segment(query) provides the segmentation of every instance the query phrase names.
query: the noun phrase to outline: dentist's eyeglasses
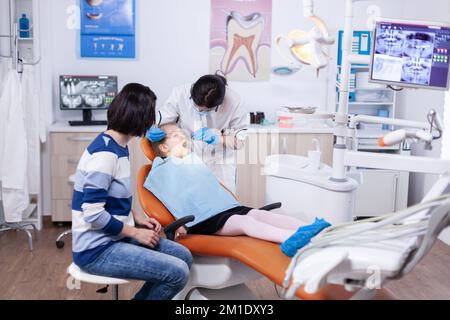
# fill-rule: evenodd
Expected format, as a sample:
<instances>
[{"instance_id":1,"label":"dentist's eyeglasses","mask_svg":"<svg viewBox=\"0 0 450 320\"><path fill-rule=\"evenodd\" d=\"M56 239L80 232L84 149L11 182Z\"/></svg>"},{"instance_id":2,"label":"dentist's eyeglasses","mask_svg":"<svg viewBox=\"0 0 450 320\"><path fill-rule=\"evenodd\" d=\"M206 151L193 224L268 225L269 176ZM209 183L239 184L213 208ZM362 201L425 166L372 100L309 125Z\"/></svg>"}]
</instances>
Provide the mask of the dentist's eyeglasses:
<instances>
[{"instance_id":1,"label":"dentist's eyeglasses","mask_svg":"<svg viewBox=\"0 0 450 320\"><path fill-rule=\"evenodd\" d=\"M218 110L220 106L217 106L214 108L200 107L194 104L194 108L195 108L197 112L207 114L205 113L210 113L214 111L214 112L218 112Z\"/></svg>"}]
</instances>

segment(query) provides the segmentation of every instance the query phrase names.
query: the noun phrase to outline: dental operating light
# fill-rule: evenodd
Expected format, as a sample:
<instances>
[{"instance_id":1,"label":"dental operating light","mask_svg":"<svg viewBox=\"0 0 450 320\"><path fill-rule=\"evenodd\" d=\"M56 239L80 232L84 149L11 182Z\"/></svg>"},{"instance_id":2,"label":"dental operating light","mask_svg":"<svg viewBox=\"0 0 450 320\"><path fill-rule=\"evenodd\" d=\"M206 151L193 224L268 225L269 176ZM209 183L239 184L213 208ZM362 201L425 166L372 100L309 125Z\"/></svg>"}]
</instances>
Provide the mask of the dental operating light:
<instances>
[{"instance_id":1,"label":"dental operating light","mask_svg":"<svg viewBox=\"0 0 450 320\"><path fill-rule=\"evenodd\" d=\"M309 65L318 71L328 65L330 58L326 52L325 47L334 44L335 40L330 35L326 24L318 16L314 15L314 9L312 0L304 1L304 16L310 19L314 25L310 31L305 31L296 29L291 31L285 36L277 36L276 41L276 47L280 55L291 64L299 63ZM286 56L281 46L282 39L290 53L290 57Z\"/></svg>"}]
</instances>

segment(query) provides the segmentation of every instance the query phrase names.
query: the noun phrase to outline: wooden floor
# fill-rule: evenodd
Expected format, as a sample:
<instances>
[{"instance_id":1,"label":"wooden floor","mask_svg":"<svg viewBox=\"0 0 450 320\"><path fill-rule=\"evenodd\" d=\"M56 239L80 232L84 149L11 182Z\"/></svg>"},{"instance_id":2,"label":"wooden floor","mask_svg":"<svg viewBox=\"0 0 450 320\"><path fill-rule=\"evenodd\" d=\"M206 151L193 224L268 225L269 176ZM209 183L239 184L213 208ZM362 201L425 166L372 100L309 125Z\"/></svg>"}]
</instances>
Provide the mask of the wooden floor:
<instances>
[{"instance_id":1,"label":"wooden floor","mask_svg":"<svg viewBox=\"0 0 450 320\"><path fill-rule=\"evenodd\" d=\"M35 244L35 251L29 252L25 235L21 232L10 231L5 233L0 233L0 299L85 299L89 300L98 299L111 299L111 294L99 294L95 292L100 286L81 284L81 290L75 289L69 290L67 284L69 277L65 270L71 262L70 236L66 240L66 247L61 250L56 248L55 239L65 228L57 227L47 223L45 228L39 234L39 239ZM426 258L415 268L413 272L401 280L391 282L386 286L398 299L450 299L450 247L441 242L437 242ZM279 299L274 285L267 280L263 279L248 284L248 286L258 298L270 300ZM121 299L130 299L143 283L137 283L121 286ZM74 287L74 284L69 282L69 287Z\"/></svg>"}]
</instances>

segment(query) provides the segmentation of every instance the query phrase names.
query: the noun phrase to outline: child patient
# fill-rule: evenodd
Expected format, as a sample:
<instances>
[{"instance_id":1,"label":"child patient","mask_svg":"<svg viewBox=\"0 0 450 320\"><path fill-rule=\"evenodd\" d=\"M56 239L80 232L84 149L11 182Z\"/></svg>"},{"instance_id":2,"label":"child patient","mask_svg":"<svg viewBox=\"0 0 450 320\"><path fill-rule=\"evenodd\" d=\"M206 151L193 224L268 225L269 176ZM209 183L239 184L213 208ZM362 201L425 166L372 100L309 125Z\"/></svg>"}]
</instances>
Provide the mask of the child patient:
<instances>
[{"instance_id":1,"label":"child patient","mask_svg":"<svg viewBox=\"0 0 450 320\"><path fill-rule=\"evenodd\" d=\"M306 226L307 223L293 217L256 209L241 205L231 193L221 185L209 168L189 149L188 139L175 124L168 124L158 128L153 128L147 133L147 137L152 143L152 147L156 157L153 162L152 168L145 182L144 186L156 196L177 219L190 215L195 215L195 220L187 225L187 230L183 228L179 229L179 234L212 234L226 236L246 235L252 237L282 244L283 252L292 257L298 249L308 243L311 238L331 224L321 219L317 219L312 225Z\"/></svg>"}]
</instances>

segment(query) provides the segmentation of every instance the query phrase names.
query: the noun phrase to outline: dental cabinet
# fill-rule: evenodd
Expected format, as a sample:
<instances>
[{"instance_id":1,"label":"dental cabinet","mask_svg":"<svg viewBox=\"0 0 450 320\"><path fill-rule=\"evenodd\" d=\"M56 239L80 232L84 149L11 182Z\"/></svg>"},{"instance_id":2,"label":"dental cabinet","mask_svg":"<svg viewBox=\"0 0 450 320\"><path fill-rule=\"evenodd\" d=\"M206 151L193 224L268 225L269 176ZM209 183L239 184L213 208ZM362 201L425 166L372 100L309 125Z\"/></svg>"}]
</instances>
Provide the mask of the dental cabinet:
<instances>
[{"instance_id":1,"label":"dental cabinet","mask_svg":"<svg viewBox=\"0 0 450 320\"><path fill-rule=\"evenodd\" d=\"M409 172L398 171L377 169L355 168L353 172L360 174L361 179L358 187L356 191L355 210L355 217L368 217L377 216L398 211L407 208L409 183ZM357 150L365 152L385 153L407 155L411 155L410 150L398 145L390 147L378 147L377 142L380 136L374 132L371 136L367 131L360 133L356 140Z\"/></svg>"},{"instance_id":2,"label":"dental cabinet","mask_svg":"<svg viewBox=\"0 0 450 320\"><path fill-rule=\"evenodd\" d=\"M307 156L308 151L312 150L316 147L312 139L317 139L322 153L322 162L328 165L332 165L332 158L334 138L331 128L293 128L285 129L274 127L267 128L262 126L253 126L248 130L246 146L237 152L237 198L244 205L257 208L264 206L266 203L265 196L266 184L266 177L261 173L267 156L275 154L292 154L296 155Z\"/></svg>"},{"instance_id":3,"label":"dental cabinet","mask_svg":"<svg viewBox=\"0 0 450 320\"><path fill-rule=\"evenodd\" d=\"M78 163L85 149L98 134L107 128L101 126L83 127L71 127L67 124L63 123L57 123L52 125L49 129L51 176L51 196L52 222L70 222L72 213L71 208L72 197L74 182L74 177Z\"/></svg>"},{"instance_id":4,"label":"dental cabinet","mask_svg":"<svg viewBox=\"0 0 450 320\"><path fill-rule=\"evenodd\" d=\"M377 216L398 211L407 207L409 182L409 173L400 171L380 170L361 168L353 168L352 172L359 183L356 193L354 217L366 217ZM384 85L369 82L370 74L370 65L361 64L352 66L350 76L350 90L348 108L349 114L360 115L378 116L390 118L394 118L396 113L397 92L388 88ZM356 137L353 146L348 145L350 149L368 152L402 154L406 155L410 154L410 150L403 150L402 146L382 147L378 146L378 139L390 132L393 128L387 125L360 123L357 127ZM362 55L370 55L371 33L367 31L354 31L352 53ZM342 30L339 34L339 42L337 68L336 105L337 112L339 104L339 83L342 66Z\"/></svg>"}]
</instances>

